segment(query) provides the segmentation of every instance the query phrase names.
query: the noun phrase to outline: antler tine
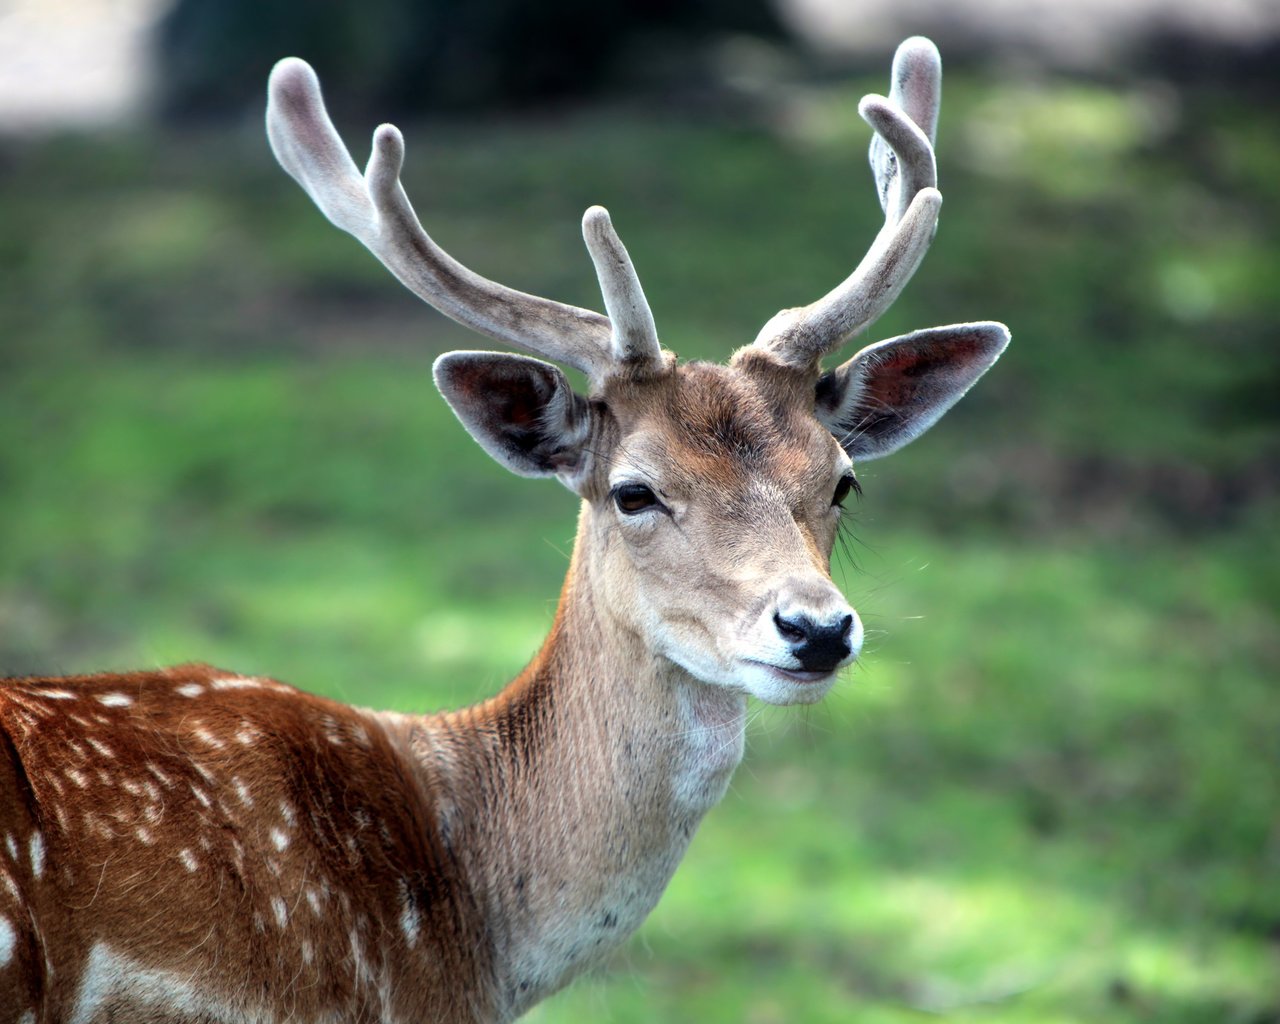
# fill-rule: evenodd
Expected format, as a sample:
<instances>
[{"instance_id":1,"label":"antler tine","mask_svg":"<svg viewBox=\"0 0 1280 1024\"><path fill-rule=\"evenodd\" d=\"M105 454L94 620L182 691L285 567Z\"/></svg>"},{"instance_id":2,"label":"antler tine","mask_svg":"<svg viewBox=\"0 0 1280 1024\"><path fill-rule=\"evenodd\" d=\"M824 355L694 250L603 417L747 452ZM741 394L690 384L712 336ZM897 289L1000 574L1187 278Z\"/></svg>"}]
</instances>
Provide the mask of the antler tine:
<instances>
[{"instance_id":1,"label":"antler tine","mask_svg":"<svg viewBox=\"0 0 1280 1024\"><path fill-rule=\"evenodd\" d=\"M808 306L781 311L764 326L754 343L790 366L809 367L871 324L893 303L921 262L935 231L942 198L936 187L936 166L932 143L940 99L941 61L935 46L924 37L914 37L901 44L894 58L890 98L869 94L860 102L859 113L875 130L870 155L886 223L853 274L825 296Z\"/></svg>"},{"instance_id":2,"label":"antler tine","mask_svg":"<svg viewBox=\"0 0 1280 1024\"><path fill-rule=\"evenodd\" d=\"M610 313L618 315L618 324L595 312L517 291L478 275L448 255L425 233L399 180L405 147L400 131L387 123L376 128L367 172L362 177L326 112L315 72L301 59L285 58L271 71L266 121L270 145L283 168L296 179L329 220L361 241L410 291L455 320L490 337L578 369L597 384L617 369L620 361L658 357L656 333L628 257L607 223L596 241L588 237ZM597 252L609 252L607 273Z\"/></svg>"},{"instance_id":3,"label":"antler tine","mask_svg":"<svg viewBox=\"0 0 1280 1024\"><path fill-rule=\"evenodd\" d=\"M661 350L652 313L628 253L615 231L608 213L603 207L593 206L584 213L582 228L584 239L596 270L607 313L613 328L613 348L620 361L632 365L661 365Z\"/></svg>"},{"instance_id":4,"label":"antler tine","mask_svg":"<svg viewBox=\"0 0 1280 1024\"><path fill-rule=\"evenodd\" d=\"M880 194L882 208L895 223L904 215L912 197L923 187L937 187L936 168L933 148L941 97L941 60L932 41L922 37L912 37L901 44L895 54L891 71L891 90L887 101L877 97L865 97L861 106L862 116L877 129L869 148L869 159ZM894 129L878 106L885 103L907 114L906 131L894 139L890 134ZM869 105L878 108L873 112L868 110Z\"/></svg>"}]
</instances>

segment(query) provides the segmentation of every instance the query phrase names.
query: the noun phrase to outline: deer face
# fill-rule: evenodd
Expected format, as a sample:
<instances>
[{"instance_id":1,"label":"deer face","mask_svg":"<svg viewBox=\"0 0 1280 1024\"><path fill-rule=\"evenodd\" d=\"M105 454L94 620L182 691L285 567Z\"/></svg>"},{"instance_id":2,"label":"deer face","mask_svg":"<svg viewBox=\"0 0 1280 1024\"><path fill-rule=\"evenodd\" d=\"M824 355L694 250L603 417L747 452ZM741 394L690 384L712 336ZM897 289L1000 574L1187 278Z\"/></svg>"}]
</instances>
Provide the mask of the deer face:
<instances>
[{"instance_id":1,"label":"deer face","mask_svg":"<svg viewBox=\"0 0 1280 1024\"><path fill-rule=\"evenodd\" d=\"M863 638L860 621L829 577L829 559L851 475L851 459L813 415L813 377L757 361L747 370L694 363L642 382L620 382L606 390L604 404L614 437L592 471L588 490L591 545L608 611L621 625L644 637L655 655L669 659L703 681L740 690L777 705L814 701L828 690L838 669L854 659Z\"/></svg>"}]
</instances>

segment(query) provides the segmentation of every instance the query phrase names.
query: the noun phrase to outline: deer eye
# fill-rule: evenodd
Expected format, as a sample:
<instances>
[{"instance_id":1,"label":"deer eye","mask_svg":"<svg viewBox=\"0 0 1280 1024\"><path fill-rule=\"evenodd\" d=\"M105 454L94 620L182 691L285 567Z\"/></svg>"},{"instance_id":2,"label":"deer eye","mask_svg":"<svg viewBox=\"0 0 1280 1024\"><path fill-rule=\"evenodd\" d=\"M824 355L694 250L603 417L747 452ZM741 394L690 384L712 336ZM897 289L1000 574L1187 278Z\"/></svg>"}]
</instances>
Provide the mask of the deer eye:
<instances>
[{"instance_id":1,"label":"deer eye","mask_svg":"<svg viewBox=\"0 0 1280 1024\"><path fill-rule=\"evenodd\" d=\"M846 474L839 480L832 501L832 506L842 506L851 491L861 496L861 488L855 477L851 474Z\"/></svg>"},{"instance_id":2,"label":"deer eye","mask_svg":"<svg viewBox=\"0 0 1280 1024\"><path fill-rule=\"evenodd\" d=\"M628 515L633 515L661 505L653 491L647 485L636 483L624 483L614 488L611 494L616 505L621 512Z\"/></svg>"}]
</instances>

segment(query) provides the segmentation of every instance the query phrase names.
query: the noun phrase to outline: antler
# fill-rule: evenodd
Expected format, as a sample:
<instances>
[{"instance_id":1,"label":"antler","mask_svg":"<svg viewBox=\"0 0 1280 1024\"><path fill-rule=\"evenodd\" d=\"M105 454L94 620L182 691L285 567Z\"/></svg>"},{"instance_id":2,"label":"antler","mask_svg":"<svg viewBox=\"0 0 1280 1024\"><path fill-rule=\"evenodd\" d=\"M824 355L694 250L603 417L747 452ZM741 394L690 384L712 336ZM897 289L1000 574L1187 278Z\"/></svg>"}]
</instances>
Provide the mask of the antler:
<instances>
[{"instance_id":1,"label":"antler","mask_svg":"<svg viewBox=\"0 0 1280 1024\"><path fill-rule=\"evenodd\" d=\"M886 221L870 249L851 275L825 296L808 306L780 311L762 329L754 343L789 365L809 367L871 324L891 305L921 262L935 231L942 198L936 187L936 168L933 145L940 99L941 61L934 43L922 37L913 37L900 44L893 61L890 97L868 95L860 102L859 113L876 131L871 144L870 159Z\"/></svg>"},{"instance_id":2,"label":"antler","mask_svg":"<svg viewBox=\"0 0 1280 1024\"><path fill-rule=\"evenodd\" d=\"M631 262L603 207L591 207L584 216L582 231L602 289L608 316L514 290L474 273L443 251L422 228L398 177L404 160L404 139L397 128L386 123L375 129L371 154L365 174L361 175L326 112L315 72L301 59L287 58L276 64L270 76L266 124L271 146L281 165L305 190L329 220L361 241L411 291L451 318L490 337L581 370L596 384L626 364L632 367L663 364L652 315Z\"/></svg>"}]
</instances>

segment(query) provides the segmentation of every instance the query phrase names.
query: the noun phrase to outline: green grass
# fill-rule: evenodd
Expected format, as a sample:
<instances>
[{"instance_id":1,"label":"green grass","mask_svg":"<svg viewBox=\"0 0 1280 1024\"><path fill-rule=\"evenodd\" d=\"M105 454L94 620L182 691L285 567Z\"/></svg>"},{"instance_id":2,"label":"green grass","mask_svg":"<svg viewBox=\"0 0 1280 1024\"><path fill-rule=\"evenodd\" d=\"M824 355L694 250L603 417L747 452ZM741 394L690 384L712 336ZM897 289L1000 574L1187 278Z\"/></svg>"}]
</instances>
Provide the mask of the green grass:
<instances>
[{"instance_id":1,"label":"green grass","mask_svg":"<svg viewBox=\"0 0 1280 1024\"><path fill-rule=\"evenodd\" d=\"M1280 146L1246 98L1040 82L950 82L940 147L947 206L935 251L877 336L940 322L997 316L1015 328L1009 355L933 433L888 461L865 466L851 554L835 571L871 629L865 660L821 707L755 710L745 763L647 925L614 963L531 1013L530 1021L776 1021L1243 1022L1280 1020L1275 947L1280 930L1280 587L1275 238L1280 217ZM360 248L326 224L268 159L256 135L74 138L0 147L0 672L72 671L203 659L365 704L427 711L492 694L524 663L549 623L574 530L574 500L557 486L510 478L466 438L430 385L430 358L447 348L487 346L407 299ZM783 126L658 121L635 111L594 111L548 123L410 127L408 186L434 235L477 268L521 288L597 306L576 220L591 201L609 205L643 275L665 342L683 354L722 358L780 306L806 301L845 274L873 233L877 215L850 106L857 87L814 89Z\"/></svg>"}]
</instances>

